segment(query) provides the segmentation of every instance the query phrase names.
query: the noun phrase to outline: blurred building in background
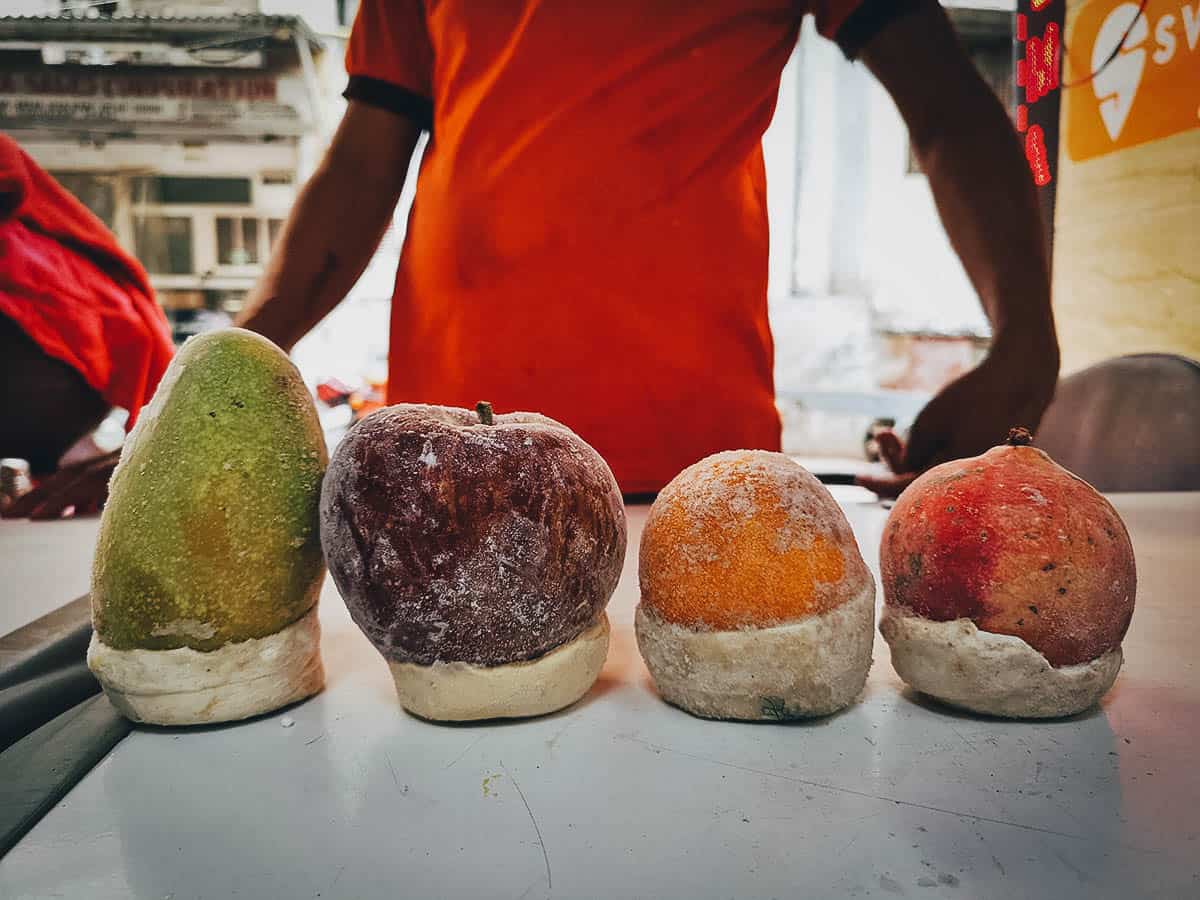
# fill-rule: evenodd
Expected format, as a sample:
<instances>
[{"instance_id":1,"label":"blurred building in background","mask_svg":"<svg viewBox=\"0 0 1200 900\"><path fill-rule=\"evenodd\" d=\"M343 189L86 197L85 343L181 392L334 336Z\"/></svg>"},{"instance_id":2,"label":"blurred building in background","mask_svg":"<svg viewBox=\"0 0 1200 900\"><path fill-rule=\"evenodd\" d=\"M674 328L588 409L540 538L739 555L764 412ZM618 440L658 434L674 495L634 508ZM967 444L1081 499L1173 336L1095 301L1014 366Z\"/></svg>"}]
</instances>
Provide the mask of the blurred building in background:
<instances>
[{"instance_id":1,"label":"blurred building in background","mask_svg":"<svg viewBox=\"0 0 1200 900\"><path fill-rule=\"evenodd\" d=\"M340 89L341 55L336 41L318 35L300 14L263 14L256 0L10 0L0 21L0 126L98 215L145 266L180 339L235 312L258 275L301 184L317 158L334 115L332 100ZM337 5L329 0L331 21Z\"/></svg>"}]
</instances>

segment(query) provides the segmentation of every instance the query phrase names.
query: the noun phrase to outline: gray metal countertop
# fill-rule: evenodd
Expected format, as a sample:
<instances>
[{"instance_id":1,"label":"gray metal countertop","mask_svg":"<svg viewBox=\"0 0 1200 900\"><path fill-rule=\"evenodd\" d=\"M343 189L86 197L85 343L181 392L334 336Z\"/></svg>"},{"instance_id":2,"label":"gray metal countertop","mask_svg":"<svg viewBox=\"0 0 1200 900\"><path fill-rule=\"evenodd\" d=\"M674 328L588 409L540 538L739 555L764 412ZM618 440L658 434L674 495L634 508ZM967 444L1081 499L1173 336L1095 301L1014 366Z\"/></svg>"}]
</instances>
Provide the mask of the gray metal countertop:
<instances>
[{"instance_id":1,"label":"gray metal countertop","mask_svg":"<svg viewBox=\"0 0 1200 900\"><path fill-rule=\"evenodd\" d=\"M328 689L295 708L246 723L196 730L136 729L0 862L0 897L170 898L583 897L1200 897L1200 672L1200 494L1114 496L1134 540L1139 569L1139 592L1122 674L1100 710L1067 721L1028 723L987 720L951 713L903 691L879 639L863 700L843 714L805 724L744 724L701 721L662 703L654 692L635 645L636 549L646 508L630 509L630 553L610 614L614 628L609 661L595 689L575 707L543 719L503 724L439 727L401 712L384 663L350 621L331 584L321 598ZM837 491L872 568L886 510Z\"/></svg>"}]
</instances>

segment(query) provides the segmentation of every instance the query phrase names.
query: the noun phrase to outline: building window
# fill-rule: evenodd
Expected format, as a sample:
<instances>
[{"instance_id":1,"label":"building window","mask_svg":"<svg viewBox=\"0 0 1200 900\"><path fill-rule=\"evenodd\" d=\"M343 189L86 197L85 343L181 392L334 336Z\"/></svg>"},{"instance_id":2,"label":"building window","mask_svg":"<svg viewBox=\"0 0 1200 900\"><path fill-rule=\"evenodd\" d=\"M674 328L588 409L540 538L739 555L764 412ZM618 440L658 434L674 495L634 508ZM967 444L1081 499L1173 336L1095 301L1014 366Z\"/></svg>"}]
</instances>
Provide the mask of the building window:
<instances>
[{"instance_id":1,"label":"building window","mask_svg":"<svg viewBox=\"0 0 1200 900\"><path fill-rule=\"evenodd\" d=\"M337 24L342 27L350 26L356 14L359 4L359 0L335 0L335 5Z\"/></svg>"},{"instance_id":2,"label":"building window","mask_svg":"<svg viewBox=\"0 0 1200 900\"><path fill-rule=\"evenodd\" d=\"M235 290L216 292L209 292L213 306L220 311L230 316L234 316L244 308L247 292Z\"/></svg>"},{"instance_id":3,"label":"building window","mask_svg":"<svg viewBox=\"0 0 1200 900\"><path fill-rule=\"evenodd\" d=\"M254 218L230 217L217 217L216 222L217 246L217 261L219 265L230 265L234 266L253 265L260 262L259 247L259 221Z\"/></svg>"},{"instance_id":4,"label":"building window","mask_svg":"<svg viewBox=\"0 0 1200 900\"><path fill-rule=\"evenodd\" d=\"M278 239L282 231L284 219L267 219L268 241L268 251L273 250Z\"/></svg>"},{"instance_id":5,"label":"building window","mask_svg":"<svg viewBox=\"0 0 1200 900\"><path fill-rule=\"evenodd\" d=\"M81 3L77 0L59 0L60 11L65 15L70 15L78 11L81 6L87 8L88 12L102 18L112 18L119 12L120 0L96 0L90 3Z\"/></svg>"},{"instance_id":6,"label":"building window","mask_svg":"<svg viewBox=\"0 0 1200 900\"><path fill-rule=\"evenodd\" d=\"M250 205L251 199L251 181L247 178L222 178L200 177L157 176L153 177L137 177L132 180L134 202L159 205L166 204L187 204L191 205L228 204Z\"/></svg>"},{"instance_id":7,"label":"building window","mask_svg":"<svg viewBox=\"0 0 1200 900\"><path fill-rule=\"evenodd\" d=\"M189 274L193 272L192 218L188 217L177 217L154 215L134 216L134 237L136 254L149 273L166 275Z\"/></svg>"},{"instance_id":8,"label":"building window","mask_svg":"<svg viewBox=\"0 0 1200 900\"><path fill-rule=\"evenodd\" d=\"M110 231L114 229L116 212L116 198L112 178L83 173L68 173L58 172L52 174L55 179L103 222Z\"/></svg>"}]
</instances>

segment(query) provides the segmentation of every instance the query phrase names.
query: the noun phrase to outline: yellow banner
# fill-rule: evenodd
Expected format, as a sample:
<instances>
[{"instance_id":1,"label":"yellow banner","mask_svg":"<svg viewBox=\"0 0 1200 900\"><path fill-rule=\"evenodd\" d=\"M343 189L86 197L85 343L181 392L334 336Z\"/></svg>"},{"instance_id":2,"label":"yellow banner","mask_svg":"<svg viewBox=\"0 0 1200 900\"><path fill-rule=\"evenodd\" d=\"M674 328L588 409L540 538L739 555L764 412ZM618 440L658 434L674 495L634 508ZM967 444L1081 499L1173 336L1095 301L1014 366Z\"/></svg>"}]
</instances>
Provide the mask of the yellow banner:
<instances>
[{"instance_id":1,"label":"yellow banner","mask_svg":"<svg viewBox=\"0 0 1200 900\"><path fill-rule=\"evenodd\" d=\"M1065 101L1063 124L1067 152L1072 160L1081 161L1200 127L1200 0L1148 0L1143 11L1141 0L1094 0L1077 5L1068 19L1064 65Z\"/></svg>"}]
</instances>

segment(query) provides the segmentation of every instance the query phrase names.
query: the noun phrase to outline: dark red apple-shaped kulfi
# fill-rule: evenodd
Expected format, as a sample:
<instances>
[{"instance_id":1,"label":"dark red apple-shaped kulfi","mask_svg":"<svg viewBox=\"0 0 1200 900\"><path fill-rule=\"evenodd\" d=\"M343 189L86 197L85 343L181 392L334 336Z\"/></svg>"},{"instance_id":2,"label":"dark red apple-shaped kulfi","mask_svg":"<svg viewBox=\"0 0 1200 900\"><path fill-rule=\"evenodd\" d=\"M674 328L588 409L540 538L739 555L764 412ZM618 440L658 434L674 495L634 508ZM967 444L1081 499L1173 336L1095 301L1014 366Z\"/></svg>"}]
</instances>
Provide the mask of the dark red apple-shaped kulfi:
<instances>
[{"instance_id":1,"label":"dark red apple-shaped kulfi","mask_svg":"<svg viewBox=\"0 0 1200 900\"><path fill-rule=\"evenodd\" d=\"M886 605L879 629L889 643L895 671L913 688L956 706L988 714L1016 717L1050 717L1074 714L1094 705L1113 683L1122 663L1121 643L1133 614L1136 586L1134 554L1127 531L1112 505L1089 485L1031 445L1026 429L1013 429L1008 442L977 457L936 466L916 480L899 498L885 527L881 548L881 573Z\"/></svg>"},{"instance_id":2,"label":"dark red apple-shaped kulfi","mask_svg":"<svg viewBox=\"0 0 1200 900\"><path fill-rule=\"evenodd\" d=\"M394 405L373 413L352 429L334 453L323 487L320 512L323 547L331 574L353 618L389 664L402 706L423 718L454 721L544 714L575 702L592 686L605 660L610 632L605 609L620 576L627 539L622 497L611 471L597 452L564 425L535 413L496 415L482 402L476 410L422 405Z\"/></svg>"}]
</instances>

